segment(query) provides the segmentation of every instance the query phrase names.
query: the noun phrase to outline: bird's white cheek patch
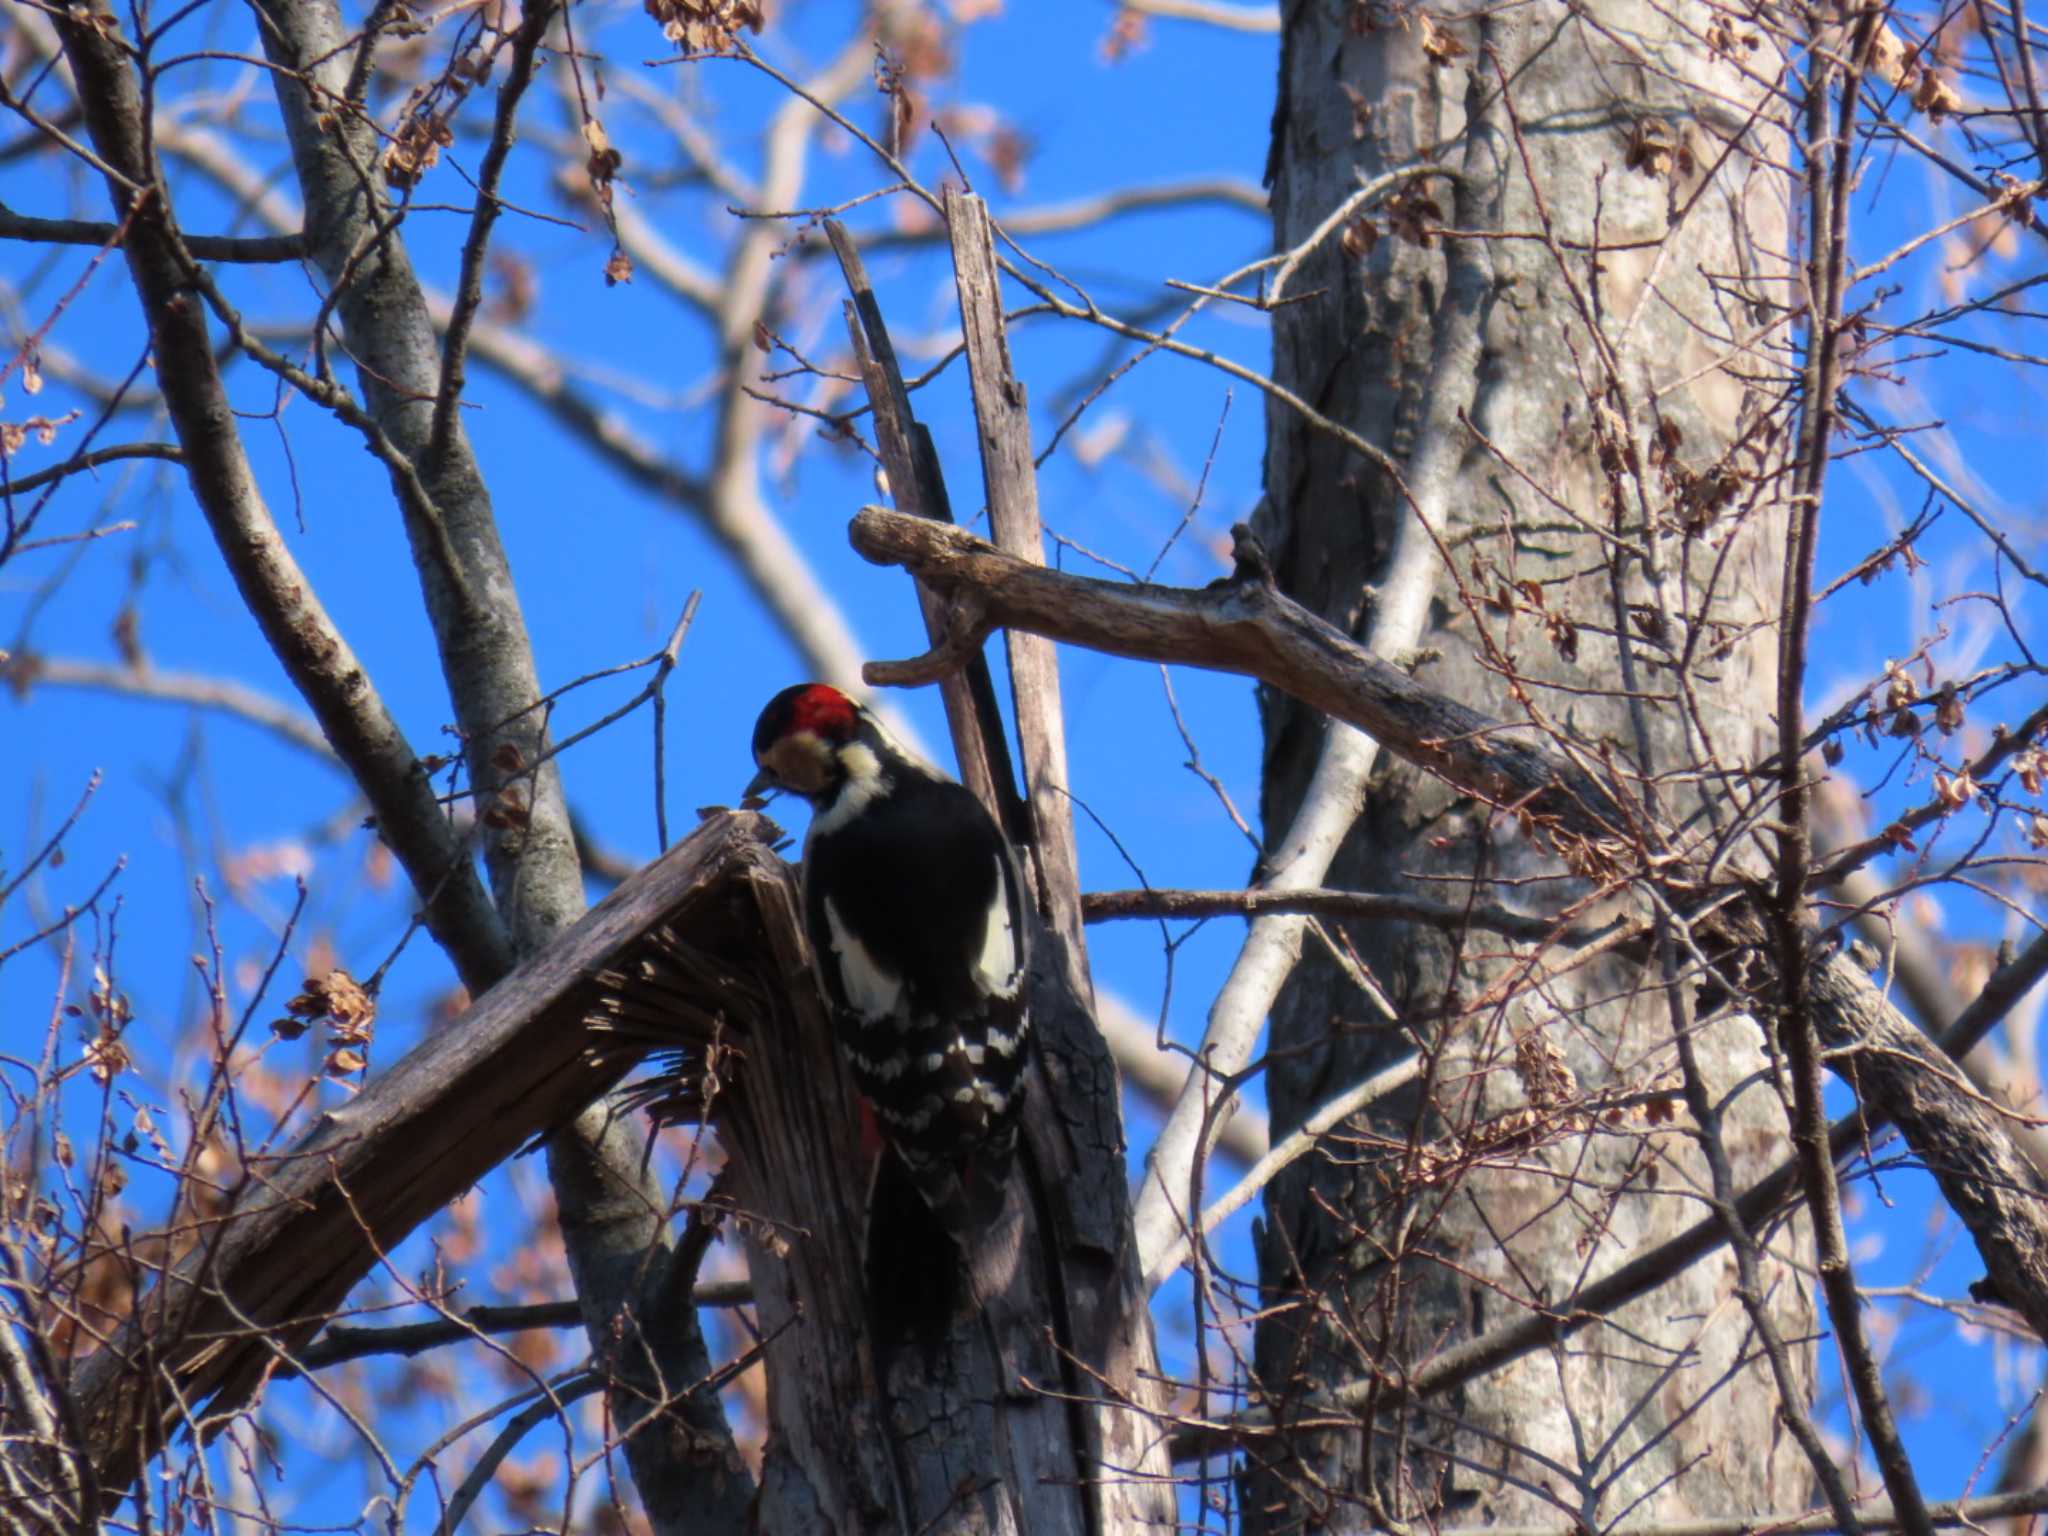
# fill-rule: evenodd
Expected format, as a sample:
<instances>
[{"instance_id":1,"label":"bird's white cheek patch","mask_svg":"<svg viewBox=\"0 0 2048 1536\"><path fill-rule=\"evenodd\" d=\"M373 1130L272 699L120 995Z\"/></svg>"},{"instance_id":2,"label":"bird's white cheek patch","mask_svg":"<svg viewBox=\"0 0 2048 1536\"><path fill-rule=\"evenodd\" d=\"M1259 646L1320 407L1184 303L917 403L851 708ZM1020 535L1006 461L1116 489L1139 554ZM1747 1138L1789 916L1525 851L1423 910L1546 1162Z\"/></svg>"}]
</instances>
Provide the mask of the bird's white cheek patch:
<instances>
[{"instance_id":1,"label":"bird's white cheek patch","mask_svg":"<svg viewBox=\"0 0 2048 1536\"><path fill-rule=\"evenodd\" d=\"M834 964L849 1005L861 1017L871 1020L897 1013L904 990L903 980L880 965L843 923L831 901L828 897L823 903L835 960L825 962Z\"/></svg>"},{"instance_id":2,"label":"bird's white cheek patch","mask_svg":"<svg viewBox=\"0 0 2048 1536\"><path fill-rule=\"evenodd\" d=\"M885 790L887 783L879 758L866 744L856 742L843 748L838 756L847 776L836 798L813 818L807 841L829 834L848 824Z\"/></svg>"},{"instance_id":3,"label":"bird's white cheek patch","mask_svg":"<svg viewBox=\"0 0 2048 1536\"><path fill-rule=\"evenodd\" d=\"M988 913L980 951L975 963L975 978L982 988L993 996L1008 999L1016 994L1021 978L1016 940L1012 928L1008 898L1008 874L998 857L995 896Z\"/></svg>"}]
</instances>

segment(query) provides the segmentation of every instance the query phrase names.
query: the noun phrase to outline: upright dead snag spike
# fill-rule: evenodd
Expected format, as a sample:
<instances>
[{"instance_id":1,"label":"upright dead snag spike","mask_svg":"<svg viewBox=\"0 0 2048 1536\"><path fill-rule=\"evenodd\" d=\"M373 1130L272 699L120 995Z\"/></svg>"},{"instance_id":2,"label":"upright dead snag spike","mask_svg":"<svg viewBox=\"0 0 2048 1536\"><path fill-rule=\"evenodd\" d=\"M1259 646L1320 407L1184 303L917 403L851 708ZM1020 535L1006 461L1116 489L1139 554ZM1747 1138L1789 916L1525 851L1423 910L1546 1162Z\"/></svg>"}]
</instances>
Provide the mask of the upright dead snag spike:
<instances>
[{"instance_id":1,"label":"upright dead snag spike","mask_svg":"<svg viewBox=\"0 0 2048 1536\"><path fill-rule=\"evenodd\" d=\"M1095 1294L1091 1280L1067 1273L1060 1234L1042 1228L1034 1200L1022 1242L1035 1261L1021 1266L981 1318L955 1323L937 1356L899 1350L874 1364L879 1386L899 1417L949 1428L894 1446L900 1487L911 1524L987 1521L988 1528L1039 1531L1101 1529L1093 1459L1127 1467L1138 1458L1079 1430L1087 1415L1044 1391L1079 1393L1089 1388L1069 1370L1063 1348L1091 1361L1109 1358L1103 1351L1070 1346L1058 1300ZM828 219L826 226L853 296L847 307L848 328L876 418L877 436L895 499L921 524L951 527L950 502L928 433L915 421L892 346L857 248L845 228ZM988 805L1021 851L1032 843L1030 826L1017 791L989 669L977 645L947 677L944 695L962 782ZM1064 978L1048 987L1044 968L1035 964L1030 985L1034 1029L1042 1037L1100 1042ZM1073 1182L1076 1177L1071 1151L1048 1159L1027 1130L1041 1183ZM954 623L950 604L920 586L920 602L935 645ZM1027 1103L1060 1103L1060 1094L1035 1070L1027 1080ZM1113 1081L1113 1069L1104 1061L1094 1081ZM1114 1240L1104 1236L1095 1246L1113 1252Z\"/></svg>"},{"instance_id":2,"label":"upright dead snag spike","mask_svg":"<svg viewBox=\"0 0 2048 1536\"><path fill-rule=\"evenodd\" d=\"M991 527L998 547L1022 560L1043 564L1042 537L1025 386L1012 369L1003 317L999 278L987 205L980 197L948 188L946 206ZM1093 996L1083 950L1078 864L1070 806L1065 795L1067 776L1064 721L1055 648L1050 641L1020 630L1005 633L1027 799L1032 824L1035 873L1047 922L1067 945L1069 980L1084 1002Z\"/></svg>"},{"instance_id":3,"label":"upright dead snag spike","mask_svg":"<svg viewBox=\"0 0 2048 1536\"><path fill-rule=\"evenodd\" d=\"M1058 1320L1064 1346L1113 1390L1090 1392L1083 1425L1088 1455L1107 1473L1094 1489L1100 1530L1146 1529L1173 1522L1170 1468L1151 1417L1159 1408L1148 1299L1130 1236L1130 1211L1120 1158L1123 1141L1118 1095L1096 1091L1097 1138L1084 1148L1058 1131L1049 1118L1026 1116L1026 1133L1055 1231L1067 1240L1051 1259L1060 1266L1067 1314ZM1029 853L1047 927L1059 942L1040 945L1033 997L1044 1070L1037 1086L1072 1104L1089 1083L1118 1083L1093 1016L1093 988L1086 960L1056 652L1051 640L1014 629L1006 637L1032 835ZM1023 562L1044 565L1026 389L1012 369L1004 324L994 236L986 205L978 196L948 190L946 206L990 519L999 547Z\"/></svg>"},{"instance_id":4,"label":"upright dead snag spike","mask_svg":"<svg viewBox=\"0 0 2048 1536\"><path fill-rule=\"evenodd\" d=\"M824 222L852 296L847 305L847 326L876 422L877 436L893 497L903 511L950 525L954 522L950 501L929 432L915 419L892 342L857 247L843 226L830 218ZM985 659L977 656L941 686L961 781L987 805L1019 847L1029 841L992 681ZM947 606L920 584L919 601L932 643L939 644L948 626Z\"/></svg>"}]
</instances>

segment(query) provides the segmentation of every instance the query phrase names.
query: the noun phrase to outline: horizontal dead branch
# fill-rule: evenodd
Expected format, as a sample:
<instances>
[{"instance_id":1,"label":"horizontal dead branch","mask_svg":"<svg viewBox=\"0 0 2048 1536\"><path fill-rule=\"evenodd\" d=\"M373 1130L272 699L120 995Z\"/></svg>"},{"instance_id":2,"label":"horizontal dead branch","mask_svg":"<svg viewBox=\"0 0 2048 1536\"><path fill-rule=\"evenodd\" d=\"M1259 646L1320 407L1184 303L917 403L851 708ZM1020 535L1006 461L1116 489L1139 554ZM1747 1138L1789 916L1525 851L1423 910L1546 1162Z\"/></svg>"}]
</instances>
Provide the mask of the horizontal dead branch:
<instances>
[{"instance_id":1,"label":"horizontal dead branch","mask_svg":"<svg viewBox=\"0 0 2048 1536\"><path fill-rule=\"evenodd\" d=\"M1265 680L1332 718L1346 721L1455 787L1551 823L1583 839L1620 836L1630 823L1614 797L1593 775L1532 741L1530 728L1504 725L1424 687L1278 591L1255 543L1240 524L1234 577L1199 591L1140 583L1114 583L1060 573L1006 555L965 530L870 506L854 517L849 534L856 550L876 564L898 564L953 601L953 627L939 648L911 661L869 663L866 678L878 687L931 683L959 667L995 627L1012 627L1134 659L1197 666Z\"/></svg>"}]
</instances>

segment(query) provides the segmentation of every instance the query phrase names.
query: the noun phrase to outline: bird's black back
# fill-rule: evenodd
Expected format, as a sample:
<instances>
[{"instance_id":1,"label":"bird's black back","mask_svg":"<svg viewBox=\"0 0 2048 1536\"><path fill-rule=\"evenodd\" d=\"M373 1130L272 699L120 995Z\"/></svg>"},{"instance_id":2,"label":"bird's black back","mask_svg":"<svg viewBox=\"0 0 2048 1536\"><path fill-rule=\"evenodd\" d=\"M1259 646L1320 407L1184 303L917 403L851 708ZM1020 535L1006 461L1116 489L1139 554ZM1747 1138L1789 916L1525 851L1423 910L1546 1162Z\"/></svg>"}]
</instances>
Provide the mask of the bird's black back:
<instances>
[{"instance_id":1,"label":"bird's black back","mask_svg":"<svg viewBox=\"0 0 2048 1536\"><path fill-rule=\"evenodd\" d=\"M807 926L856 1080L883 1120L883 1129L914 1164L922 1151L1001 1142L993 1151L1007 1152L1024 1062L1024 987L1005 1000L977 988L964 958L979 953L990 906L1002 892L1021 969L1027 931L1014 865L995 824L972 794L960 785L893 763L889 790L847 823L809 841L804 878ZM892 1017L863 1018L852 1006L834 957L825 904L828 899L843 926L879 965L905 982L903 1001ZM980 1083L1007 1096L1002 1107L954 1098L958 1089ZM889 1074L870 1067L901 1059L918 1062L918 1070ZM982 1061L970 1064L955 1043L981 1048ZM948 1059L937 1074L921 1065L934 1054ZM992 1049L991 1041L1011 1043L1009 1052ZM926 1124L910 1123L928 1111Z\"/></svg>"}]
</instances>

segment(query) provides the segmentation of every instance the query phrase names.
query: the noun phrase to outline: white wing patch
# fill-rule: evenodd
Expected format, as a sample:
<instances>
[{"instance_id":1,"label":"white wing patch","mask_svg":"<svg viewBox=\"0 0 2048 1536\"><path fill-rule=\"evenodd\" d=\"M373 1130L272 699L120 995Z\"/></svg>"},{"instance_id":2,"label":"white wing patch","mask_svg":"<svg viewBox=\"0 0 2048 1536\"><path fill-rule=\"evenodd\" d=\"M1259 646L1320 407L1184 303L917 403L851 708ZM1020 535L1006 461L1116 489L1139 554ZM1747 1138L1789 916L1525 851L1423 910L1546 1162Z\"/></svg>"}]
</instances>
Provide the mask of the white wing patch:
<instances>
[{"instance_id":1,"label":"white wing patch","mask_svg":"<svg viewBox=\"0 0 2048 1536\"><path fill-rule=\"evenodd\" d=\"M894 975L878 963L861 942L846 928L830 899L825 898L823 905L840 982L850 1007L864 1019L873 1020L895 1014L902 1001L905 985L902 977Z\"/></svg>"},{"instance_id":2,"label":"white wing patch","mask_svg":"<svg viewBox=\"0 0 2048 1536\"><path fill-rule=\"evenodd\" d=\"M989 994L1004 999L1015 997L1022 978L1016 936L1012 929L1009 898L1009 871L1005 869L1002 857L998 855L996 861L996 882L994 899L989 909L979 954L974 963L975 978Z\"/></svg>"}]
</instances>

